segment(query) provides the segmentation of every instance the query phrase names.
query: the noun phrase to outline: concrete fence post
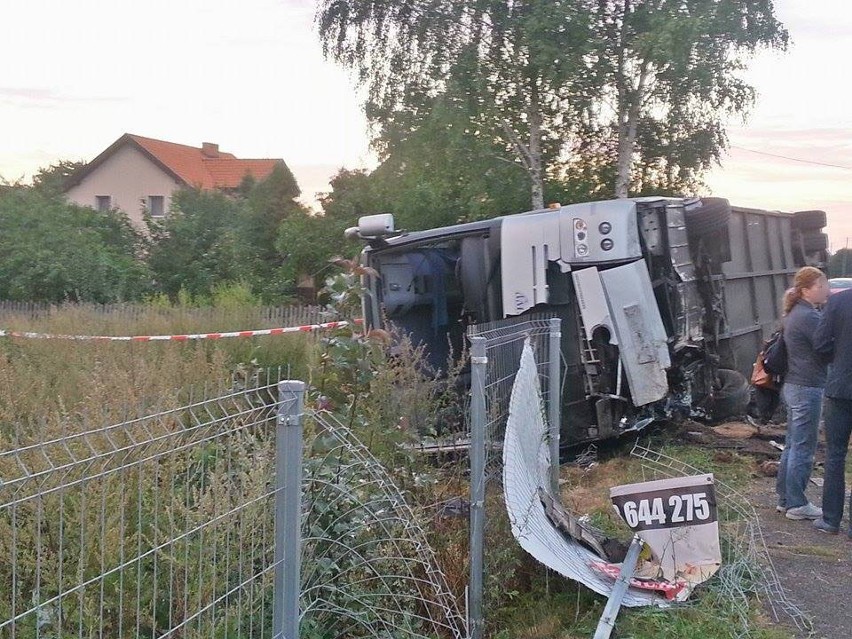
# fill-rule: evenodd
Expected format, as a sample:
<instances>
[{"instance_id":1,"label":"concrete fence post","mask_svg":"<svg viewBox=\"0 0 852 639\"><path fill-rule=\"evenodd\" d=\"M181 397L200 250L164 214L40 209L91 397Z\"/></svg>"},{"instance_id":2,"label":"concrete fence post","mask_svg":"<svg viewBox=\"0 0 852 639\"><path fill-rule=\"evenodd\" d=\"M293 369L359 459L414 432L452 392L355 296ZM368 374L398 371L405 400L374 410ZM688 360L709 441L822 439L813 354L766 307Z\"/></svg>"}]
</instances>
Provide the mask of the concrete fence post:
<instances>
[{"instance_id":1,"label":"concrete fence post","mask_svg":"<svg viewBox=\"0 0 852 639\"><path fill-rule=\"evenodd\" d=\"M299 609L300 587L302 475L303 435L303 414L305 383L301 381L287 380L278 383L279 401L276 434L275 477L275 516L273 632L274 639L299 639Z\"/></svg>"}]
</instances>

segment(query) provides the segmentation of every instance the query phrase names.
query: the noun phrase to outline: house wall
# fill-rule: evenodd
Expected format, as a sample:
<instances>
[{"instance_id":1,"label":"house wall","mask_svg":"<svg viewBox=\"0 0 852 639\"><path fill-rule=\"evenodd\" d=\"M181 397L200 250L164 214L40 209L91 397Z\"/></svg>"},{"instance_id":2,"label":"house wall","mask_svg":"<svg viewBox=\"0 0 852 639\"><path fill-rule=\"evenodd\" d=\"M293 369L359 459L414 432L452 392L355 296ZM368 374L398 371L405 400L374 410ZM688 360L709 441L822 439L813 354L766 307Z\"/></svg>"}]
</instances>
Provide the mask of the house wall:
<instances>
[{"instance_id":1,"label":"house wall","mask_svg":"<svg viewBox=\"0 0 852 639\"><path fill-rule=\"evenodd\" d=\"M66 196L75 203L96 208L96 196L107 195L111 197L112 207L122 209L134 224L143 229L143 200L150 196L162 195L165 199L164 212L170 211L172 194L179 186L171 176L162 170L141 152L130 145L124 145L98 167L80 183L67 191Z\"/></svg>"}]
</instances>

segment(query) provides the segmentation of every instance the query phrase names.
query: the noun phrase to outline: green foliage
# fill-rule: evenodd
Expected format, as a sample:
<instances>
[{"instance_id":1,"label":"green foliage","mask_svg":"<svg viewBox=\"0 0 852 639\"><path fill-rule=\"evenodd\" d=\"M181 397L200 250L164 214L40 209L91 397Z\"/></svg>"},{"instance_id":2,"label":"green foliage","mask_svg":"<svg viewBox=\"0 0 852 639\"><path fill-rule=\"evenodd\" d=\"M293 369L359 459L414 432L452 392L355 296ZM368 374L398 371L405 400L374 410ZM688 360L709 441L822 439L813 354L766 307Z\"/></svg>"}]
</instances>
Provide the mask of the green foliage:
<instances>
[{"instance_id":1,"label":"green foliage","mask_svg":"<svg viewBox=\"0 0 852 639\"><path fill-rule=\"evenodd\" d=\"M384 194L379 191L371 173L364 170L350 170L342 169L330 179L331 191L322 197L321 202L325 215L338 220L354 220L361 216L374 214L382 212Z\"/></svg>"},{"instance_id":2,"label":"green foliage","mask_svg":"<svg viewBox=\"0 0 852 639\"><path fill-rule=\"evenodd\" d=\"M149 260L159 289L173 299L185 294L192 300L215 299L217 288L241 285L251 298L273 303L288 299L294 290L297 277L303 272L301 262L287 263L287 252L279 249L279 236L283 227L294 219L297 226L307 214L304 207L295 200L300 191L292 174L284 163L280 163L265 180L245 179L235 194L208 191L184 190L174 196L171 214L161 221L148 220L153 242ZM318 247L301 237L294 249L308 255ZM323 236L314 240L324 246L327 238Z\"/></svg>"},{"instance_id":3,"label":"green foliage","mask_svg":"<svg viewBox=\"0 0 852 639\"><path fill-rule=\"evenodd\" d=\"M83 164L62 160L37 172L31 185L15 182L0 181L0 300L109 302L147 299L169 304L176 302L184 306L277 303L291 301L299 276L323 270L347 223L331 214L314 219L296 199L301 191L288 167L282 162L261 182L248 175L233 193L184 189L174 194L171 212L163 219L146 218L148 234L138 233L119 210L107 213L69 204L62 191L70 175Z\"/></svg>"},{"instance_id":4,"label":"green foliage","mask_svg":"<svg viewBox=\"0 0 852 639\"><path fill-rule=\"evenodd\" d=\"M296 281L300 275L318 275L329 266L328 260L339 252L343 239L344 226L328 216L311 214L300 211L283 221L278 229L276 245L282 262L279 274L282 280L289 282Z\"/></svg>"},{"instance_id":5,"label":"green foliage","mask_svg":"<svg viewBox=\"0 0 852 639\"><path fill-rule=\"evenodd\" d=\"M332 244L338 244L346 227L354 225L360 216L393 212L398 229L418 230L523 211L528 208L528 179L523 167L514 162L509 153L481 130L475 122L467 100L440 95L433 103L434 108L425 115L420 127L388 146L387 157L373 172L341 170L331 181L332 191L323 198L323 225L330 230ZM548 188L548 192L558 192L558 188Z\"/></svg>"},{"instance_id":6,"label":"green foliage","mask_svg":"<svg viewBox=\"0 0 852 639\"><path fill-rule=\"evenodd\" d=\"M852 277L852 249L844 248L837 251L830 257L829 264L829 273L830 277Z\"/></svg>"},{"instance_id":7,"label":"green foliage","mask_svg":"<svg viewBox=\"0 0 852 639\"><path fill-rule=\"evenodd\" d=\"M787 639L792 636L789 627L769 626L762 621L758 601L753 604L748 634L742 634L742 624L723 593L710 591L696 594L693 604L664 609L653 607L633 609L622 609L619 613L614 636L632 639L648 639L660 637L695 637L719 639L732 639L745 636L755 639ZM576 584L558 583L544 584L538 579L532 592L523 592L498 612L494 639L570 639L593 636L606 602Z\"/></svg>"},{"instance_id":8,"label":"green foliage","mask_svg":"<svg viewBox=\"0 0 852 639\"><path fill-rule=\"evenodd\" d=\"M148 269L138 256L142 248L143 240L124 215L117 211L101 212L68 203L45 187L37 189L16 188L0 196L0 299L55 302L66 301L116 302L137 299L148 290L150 279Z\"/></svg>"},{"instance_id":9,"label":"green foliage","mask_svg":"<svg viewBox=\"0 0 852 639\"><path fill-rule=\"evenodd\" d=\"M442 94L429 103L429 109L416 129L387 146L390 152L373 175L386 212L393 212L401 229L417 230L526 210L529 206L529 178L523 166L514 160L511 153L488 133L488 129L471 109L471 102L462 96Z\"/></svg>"},{"instance_id":10,"label":"green foliage","mask_svg":"<svg viewBox=\"0 0 852 639\"><path fill-rule=\"evenodd\" d=\"M494 144L526 179L534 206L540 206L547 162L555 160L573 118L581 113L588 92L584 90L583 58L590 52L589 18L583 2L509 2L505 0L450 0L402 3L379 0L326 0L320 7L318 24L326 55L354 70L367 91L366 113L378 132L378 146L387 153L399 141L421 127L433 110L436 95L463 102L469 119L461 128L468 136L483 136L486 148Z\"/></svg>"},{"instance_id":11,"label":"green foliage","mask_svg":"<svg viewBox=\"0 0 852 639\"><path fill-rule=\"evenodd\" d=\"M694 186L703 172L719 161L726 144L725 123L732 115L744 116L753 102L755 91L741 76L751 55L760 48L786 49L788 33L776 18L772 1L754 2L750 0L720 0L713 2L688 2L669 0L652 3L627 0L598 3L591 13L595 47L590 66L595 82L593 108L585 135L616 139L626 182L632 192L642 191L650 180L667 182L670 186Z\"/></svg>"},{"instance_id":12,"label":"green foliage","mask_svg":"<svg viewBox=\"0 0 852 639\"><path fill-rule=\"evenodd\" d=\"M534 207L562 192L562 200L594 199L612 194L617 175L626 171L631 193L692 191L700 185L702 174L720 159L726 144L724 122L732 115L745 115L754 98L754 91L741 76L749 57L760 48L785 49L789 35L776 18L772 1L722 0L707 2L612 0L553 1L457 0L394 2L387 0L325 0L318 11L318 29L326 55L353 71L366 92L365 112L376 132L375 143L394 177L402 191L444 223L450 218L477 216L477 198L484 191L487 214L511 209L520 192L519 177L531 189ZM519 173L503 182L513 193L505 200L493 183L474 179L496 174L486 158L498 158ZM550 182L547 200L538 197ZM434 213L436 206L454 213Z\"/></svg>"},{"instance_id":13,"label":"green foliage","mask_svg":"<svg viewBox=\"0 0 852 639\"><path fill-rule=\"evenodd\" d=\"M300 194L300 190L289 168L281 161L267 178L250 188L245 204L242 208L237 231L240 237L240 253L239 258L255 285L255 291L267 300L279 298L287 293L301 271L291 269L286 272L281 270L285 263L284 254L278 250L277 239L281 226L289 220L306 216L306 209L295 200Z\"/></svg>"},{"instance_id":14,"label":"green foliage","mask_svg":"<svg viewBox=\"0 0 852 639\"><path fill-rule=\"evenodd\" d=\"M260 305L260 300L252 291L250 286L245 282L238 282L234 283L221 283L214 286L209 305L215 308L230 309L237 309Z\"/></svg>"},{"instance_id":15,"label":"green foliage","mask_svg":"<svg viewBox=\"0 0 852 639\"><path fill-rule=\"evenodd\" d=\"M439 427L439 421L447 421L447 407L456 400L452 384L429 373L423 349L413 345L405 335L378 329L363 334L354 319L359 316L362 290L359 280L361 266L351 266L345 273L329 278L321 294L322 300L333 315L349 322L347 327L322 336L319 342L311 385L324 402L352 427L361 438L371 444L370 449L393 465L411 466L410 452L399 445L434 435ZM453 379L462 363L448 363L448 380Z\"/></svg>"},{"instance_id":16,"label":"green foliage","mask_svg":"<svg viewBox=\"0 0 852 639\"><path fill-rule=\"evenodd\" d=\"M280 277L286 281L293 281L300 275L320 276L330 267L329 260L337 256L353 257L360 248L356 243L344 243L344 230L357 222L358 217L387 211L382 204L383 197L372 174L359 170L351 171L342 169L331 179L332 191L322 199L323 214L311 214L304 210L296 211L279 225L276 247L282 261Z\"/></svg>"},{"instance_id":17,"label":"green foliage","mask_svg":"<svg viewBox=\"0 0 852 639\"><path fill-rule=\"evenodd\" d=\"M33 177L33 188L47 195L59 196L63 193L70 177L77 171L86 166L86 162L78 161L61 160L47 167L40 168Z\"/></svg>"},{"instance_id":18,"label":"green foliage","mask_svg":"<svg viewBox=\"0 0 852 639\"><path fill-rule=\"evenodd\" d=\"M175 299L181 289L192 296L210 294L215 286L221 283L239 281L244 272L239 261L238 237L235 229L240 210L239 202L221 193L186 189L174 194L171 213L162 221L149 220L152 238L152 245L149 261L158 289Z\"/></svg>"},{"instance_id":19,"label":"green foliage","mask_svg":"<svg viewBox=\"0 0 852 639\"><path fill-rule=\"evenodd\" d=\"M278 162L268 177L252 186L248 192L249 201L253 209L264 212L271 216L283 216L292 205L294 200L302 193L292 173L285 163ZM243 186L252 184L250 177L247 183L244 179Z\"/></svg>"}]
</instances>

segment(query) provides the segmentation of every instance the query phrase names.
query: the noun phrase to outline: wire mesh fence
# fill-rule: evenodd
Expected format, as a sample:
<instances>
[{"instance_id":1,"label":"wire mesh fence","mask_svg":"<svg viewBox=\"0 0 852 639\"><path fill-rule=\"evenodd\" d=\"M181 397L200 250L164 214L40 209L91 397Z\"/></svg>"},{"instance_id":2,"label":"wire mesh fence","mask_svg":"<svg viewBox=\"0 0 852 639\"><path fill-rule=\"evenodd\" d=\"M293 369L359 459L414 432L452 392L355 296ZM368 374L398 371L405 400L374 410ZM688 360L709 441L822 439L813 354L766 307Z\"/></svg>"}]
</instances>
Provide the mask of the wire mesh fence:
<instances>
[{"instance_id":1,"label":"wire mesh fence","mask_svg":"<svg viewBox=\"0 0 852 639\"><path fill-rule=\"evenodd\" d=\"M484 633L484 610L500 591L500 584L495 582L501 557L492 553L485 555L484 548L487 539L510 534L501 495L502 461L501 453L513 384L519 369L525 342L529 340L534 356L545 403L549 426L549 446L552 460L551 483L555 485L558 480L560 406L561 402L560 355L560 319L538 315L527 316L472 326L468 330L471 364L471 397L468 419L471 443L470 455L471 473L471 529L470 552L469 619L470 636L477 639Z\"/></svg>"},{"instance_id":2,"label":"wire mesh fence","mask_svg":"<svg viewBox=\"0 0 852 639\"><path fill-rule=\"evenodd\" d=\"M302 637L443 637L457 639L467 636L464 619L437 563L424 527L424 514L411 507L387 470L349 428L329 413L315 413L307 417L309 431L306 461L306 517L303 553Z\"/></svg>"},{"instance_id":3,"label":"wire mesh fence","mask_svg":"<svg viewBox=\"0 0 852 639\"><path fill-rule=\"evenodd\" d=\"M766 604L776 622L784 618L801 631L808 632L812 630L812 623L806 614L788 598L774 569L772 560L765 543L758 516L748 499L726 483L717 479L715 483L718 502L720 533L723 544L723 557L722 566L710 586L718 590L726 604L734 610L739 620L739 627L733 630L739 638L752 636L753 611L749 599L756 597ZM637 441L630 453L641 460L646 479L654 479L702 474L700 470L682 461L650 448Z\"/></svg>"},{"instance_id":4,"label":"wire mesh fence","mask_svg":"<svg viewBox=\"0 0 852 639\"><path fill-rule=\"evenodd\" d=\"M112 425L85 424L78 430L47 438L35 428L4 428L0 457L0 555L7 559L0 563L0 637L268 636L271 621L272 507L274 486L268 480L274 452L275 384L232 392Z\"/></svg>"},{"instance_id":5,"label":"wire mesh fence","mask_svg":"<svg viewBox=\"0 0 852 639\"><path fill-rule=\"evenodd\" d=\"M519 368L525 340L529 338L535 357L543 395L549 416L553 415L552 410L559 407L560 379L551 384L551 376L554 371L559 374L559 360L560 320L547 315L535 315L474 325L469 328L468 337L471 343L471 357L477 357L473 352L475 344L480 343L485 358L484 371L486 461L485 459L487 481L499 481L502 462L500 452L507 419L512 388Z\"/></svg>"},{"instance_id":6,"label":"wire mesh fence","mask_svg":"<svg viewBox=\"0 0 852 639\"><path fill-rule=\"evenodd\" d=\"M290 423L282 418L290 408L276 381L267 379L261 384L241 387L177 407L110 424L75 423L70 417L59 433L48 434L36 426L0 425L0 626L0 637L28 639L39 637L437 637L460 638L466 635L463 619L436 563L418 515L411 509L389 473L346 426L327 413L309 413L297 440L281 438ZM302 634L283 634L284 629L298 627L301 620ZM284 604L293 598L295 617Z\"/></svg>"}]
</instances>

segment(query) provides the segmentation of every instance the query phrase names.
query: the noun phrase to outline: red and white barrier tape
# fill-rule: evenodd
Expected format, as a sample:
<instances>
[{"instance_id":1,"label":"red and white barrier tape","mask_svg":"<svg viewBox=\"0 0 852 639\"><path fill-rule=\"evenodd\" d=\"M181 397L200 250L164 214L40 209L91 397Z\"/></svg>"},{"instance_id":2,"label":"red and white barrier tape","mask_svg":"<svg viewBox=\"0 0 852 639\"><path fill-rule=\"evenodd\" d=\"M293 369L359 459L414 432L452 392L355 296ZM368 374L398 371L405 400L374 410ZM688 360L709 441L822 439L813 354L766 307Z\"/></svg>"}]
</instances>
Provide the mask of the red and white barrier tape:
<instances>
[{"instance_id":1,"label":"red and white barrier tape","mask_svg":"<svg viewBox=\"0 0 852 639\"><path fill-rule=\"evenodd\" d=\"M104 336L64 335L19 331L8 331L0 329L0 337L6 336L19 338L73 340L84 341L108 341L131 342L170 341L213 340L228 338L252 337L316 331L323 330L331 330L348 326L350 322L344 321L336 321L302 326L227 332L219 332L177 335L120 336ZM356 319L355 324L361 323Z\"/></svg>"}]
</instances>

